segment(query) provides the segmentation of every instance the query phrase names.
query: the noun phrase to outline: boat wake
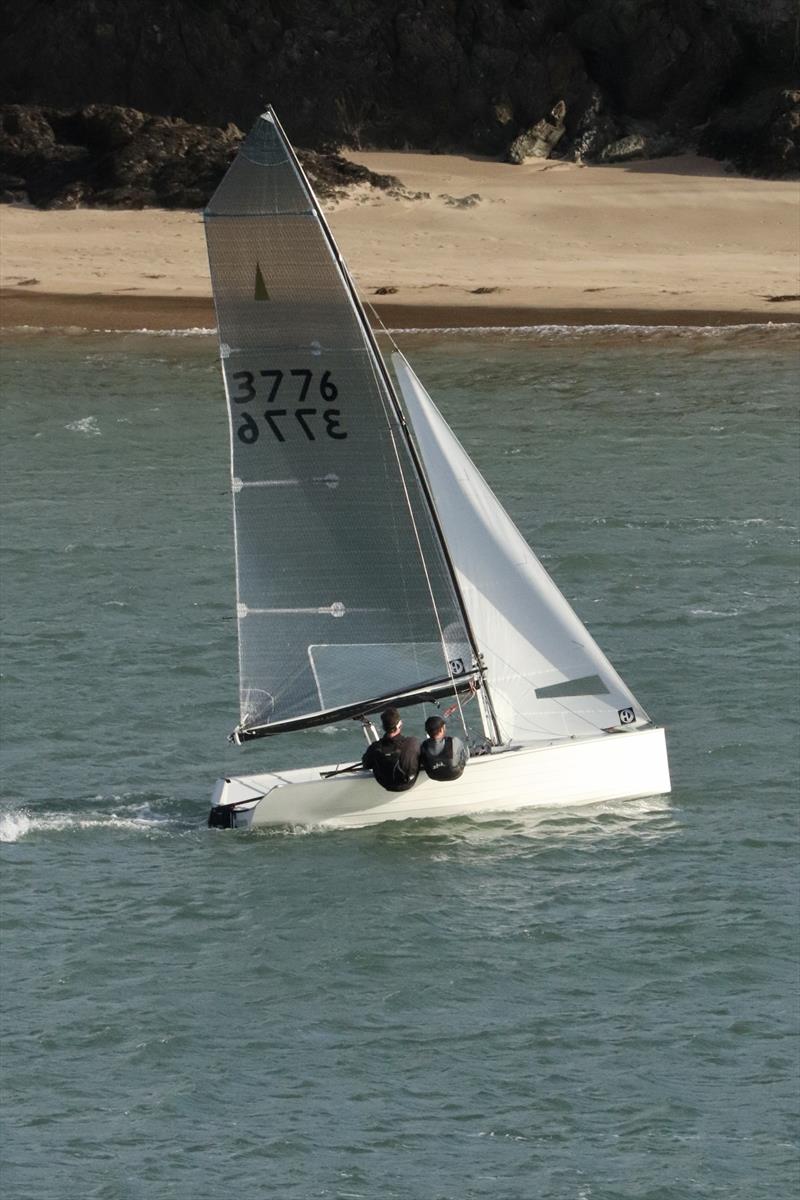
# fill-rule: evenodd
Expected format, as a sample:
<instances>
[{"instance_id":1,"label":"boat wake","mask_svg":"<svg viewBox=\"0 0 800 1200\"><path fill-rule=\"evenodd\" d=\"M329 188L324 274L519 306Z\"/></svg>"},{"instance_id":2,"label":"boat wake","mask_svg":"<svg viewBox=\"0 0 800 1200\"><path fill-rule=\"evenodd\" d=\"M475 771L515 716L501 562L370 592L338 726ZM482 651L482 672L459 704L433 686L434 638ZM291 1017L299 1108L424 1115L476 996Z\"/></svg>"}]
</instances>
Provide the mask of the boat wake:
<instances>
[{"instance_id":1,"label":"boat wake","mask_svg":"<svg viewBox=\"0 0 800 1200\"><path fill-rule=\"evenodd\" d=\"M0 814L0 843L14 843L32 834L68 833L98 829L124 831L154 835L177 832L197 827L198 822L151 810L148 803L116 807L113 811L104 812L100 809L77 811L49 811L43 812L28 808L7 809Z\"/></svg>"},{"instance_id":2,"label":"boat wake","mask_svg":"<svg viewBox=\"0 0 800 1200\"><path fill-rule=\"evenodd\" d=\"M574 838L582 835L593 840L599 837L621 835L646 837L659 836L665 832L664 818L673 818L673 808L665 796L624 801L611 801L574 807L526 809L507 814L500 812L438 820L433 818L385 823L365 829L362 833L390 839L435 840L477 848L504 841ZM205 831L205 820L199 820L195 805L172 805L172 811L157 811L148 802L117 804L106 812L100 807L68 811L62 809L8 808L0 814L0 843L12 844L32 835L68 834L98 830L158 837ZM323 826L305 825L266 827L257 831L260 836L272 838L326 836L340 832L334 824Z\"/></svg>"},{"instance_id":3,"label":"boat wake","mask_svg":"<svg viewBox=\"0 0 800 1200\"><path fill-rule=\"evenodd\" d=\"M418 818L367 825L357 831L358 835L382 842L392 842L439 847L444 857L457 848L469 850L497 850L501 844L508 849L530 842L550 844L568 840L573 843L582 837L591 842L613 837L636 838L647 841L663 837L677 827L674 807L666 795L627 800L606 801L569 807L546 807L528 808L505 813L499 811L482 814L456 815L449 818ZM350 839L354 836L353 828L330 821L323 825L308 824L258 827L251 835L260 839L335 836L344 831Z\"/></svg>"},{"instance_id":4,"label":"boat wake","mask_svg":"<svg viewBox=\"0 0 800 1200\"><path fill-rule=\"evenodd\" d=\"M490 840L496 832L506 837L538 838L564 834L574 835L582 833L592 836L605 833L613 834L625 830L632 831L665 817L673 817L674 809L667 795L634 799L612 800L566 807L562 806L527 808L508 813L480 814L458 818L439 826L440 830L448 828L458 835L474 841ZM434 822L415 822L419 827L426 826L430 831Z\"/></svg>"}]
</instances>

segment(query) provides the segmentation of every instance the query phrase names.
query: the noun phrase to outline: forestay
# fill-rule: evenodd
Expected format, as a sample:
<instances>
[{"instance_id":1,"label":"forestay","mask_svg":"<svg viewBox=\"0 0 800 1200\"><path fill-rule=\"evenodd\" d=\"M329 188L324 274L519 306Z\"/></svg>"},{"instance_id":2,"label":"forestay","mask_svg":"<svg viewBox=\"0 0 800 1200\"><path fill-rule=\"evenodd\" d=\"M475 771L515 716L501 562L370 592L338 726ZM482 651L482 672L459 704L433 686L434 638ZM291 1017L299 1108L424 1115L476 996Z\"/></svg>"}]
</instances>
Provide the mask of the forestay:
<instances>
[{"instance_id":1,"label":"forestay","mask_svg":"<svg viewBox=\"0 0 800 1200\"><path fill-rule=\"evenodd\" d=\"M503 739L524 741L593 735L600 729L637 726L650 720L557 588L454 435L404 357L397 352L392 360L450 554L477 649L483 654L495 712Z\"/></svg>"},{"instance_id":2,"label":"forestay","mask_svg":"<svg viewBox=\"0 0 800 1200\"><path fill-rule=\"evenodd\" d=\"M259 119L209 204L205 221L230 421L238 602L241 732L299 722L372 698L412 691L421 684L471 670L464 657L465 634L457 596L391 397L334 244L303 173L270 110Z\"/></svg>"}]
</instances>

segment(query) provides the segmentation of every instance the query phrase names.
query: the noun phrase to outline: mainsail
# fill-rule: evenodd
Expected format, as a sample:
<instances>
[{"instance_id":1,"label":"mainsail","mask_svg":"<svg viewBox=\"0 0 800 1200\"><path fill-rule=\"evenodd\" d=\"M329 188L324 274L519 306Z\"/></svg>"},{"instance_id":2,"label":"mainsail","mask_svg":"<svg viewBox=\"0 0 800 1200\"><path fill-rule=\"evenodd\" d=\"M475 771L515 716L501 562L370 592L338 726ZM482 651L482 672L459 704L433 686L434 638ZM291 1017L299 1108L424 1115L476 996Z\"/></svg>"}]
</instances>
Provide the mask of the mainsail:
<instances>
[{"instance_id":1,"label":"mainsail","mask_svg":"<svg viewBox=\"0 0 800 1200\"><path fill-rule=\"evenodd\" d=\"M249 736L321 722L373 700L455 691L455 681L474 672L460 601L385 372L323 216L271 109L256 123L206 209L205 222L229 413L236 555L240 673L240 736Z\"/></svg>"},{"instance_id":2,"label":"mainsail","mask_svg":"<svg viewBox=\"0 0 800 1200\"><path fill-rule=\"evenodd\" d=\"M648 717L557 588L454 435L402 354L393 355L393 364L421 456L477 649L483 655L495 713L503 740L525 741L591 735L602 729L648 724Z\"/></svg>"}]
</instances>

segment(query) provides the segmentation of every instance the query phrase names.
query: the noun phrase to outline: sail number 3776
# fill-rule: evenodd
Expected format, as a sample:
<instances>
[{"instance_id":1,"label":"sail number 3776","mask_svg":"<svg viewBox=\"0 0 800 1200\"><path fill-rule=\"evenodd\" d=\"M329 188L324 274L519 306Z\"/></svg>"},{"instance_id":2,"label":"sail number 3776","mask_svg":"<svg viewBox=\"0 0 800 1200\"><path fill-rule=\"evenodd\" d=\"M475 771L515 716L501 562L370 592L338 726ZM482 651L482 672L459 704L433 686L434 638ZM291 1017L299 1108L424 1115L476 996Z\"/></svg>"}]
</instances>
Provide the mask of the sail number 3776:
<instances>
[{"instance_id":1,"label":"sail number 3776","mask_svg":"<svg viewBox=\"0 0 800 1200\"><path fill-rule=\"evenodd\" d=\"M347 438L347 432L341 428L341 409L332 407L305 406L308 397L315 401L317 392L325 404L331 405L338 397L338 390L327 370L319 377L313 390L314 372L306 369L293 369L287 372L274 369L257 372L241 371L232 374L231 381L236 387L230 393L232 404L245 404L262 399L270 406L263 412L263 426L250 411L242 411L236 433L240 441L248 445L255 444L264 427L279 441L284 443L293 432L311 441L316 440L317 432L337 440ZM280 392L282 401L297 405L293 409L272 407ZM296 384L283 386L286 375L297 380Z\"/></svg>"}]
</instances>

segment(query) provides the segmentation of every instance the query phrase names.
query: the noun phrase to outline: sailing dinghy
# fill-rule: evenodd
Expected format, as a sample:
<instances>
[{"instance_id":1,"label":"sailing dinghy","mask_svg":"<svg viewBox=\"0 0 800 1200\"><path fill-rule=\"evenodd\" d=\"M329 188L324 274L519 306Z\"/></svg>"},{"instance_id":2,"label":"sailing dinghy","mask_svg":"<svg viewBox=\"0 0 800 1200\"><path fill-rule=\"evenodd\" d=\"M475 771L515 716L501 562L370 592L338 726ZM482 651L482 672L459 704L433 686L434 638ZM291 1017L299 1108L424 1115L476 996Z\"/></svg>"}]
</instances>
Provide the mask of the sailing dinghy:
<instances>
[{"instance_id":1,"label":"sailing dinghy","mask_svg":"<svg viewBox=\"0 0 800 1200\"><path fill-rule=\"evenodd\" d=\"M374 739L373 717L389 705L408 710L405 728L421 730L426 714L444 706L473 753L461 779L442 783L421 774L411 791L388 793L366 772L343 763L234 776L217 782L209 823L244 828L277 825L361 826L384 821L589 803L667 793L670 785L664 730L655 726L562 596L451 431L403 355L393 354L391 375L313 191L271 108L256 123L208 205L205 223L230 424L239 642L240 720L231 738L238 743L356 719Z\"/></svg>"}]
</instances>

